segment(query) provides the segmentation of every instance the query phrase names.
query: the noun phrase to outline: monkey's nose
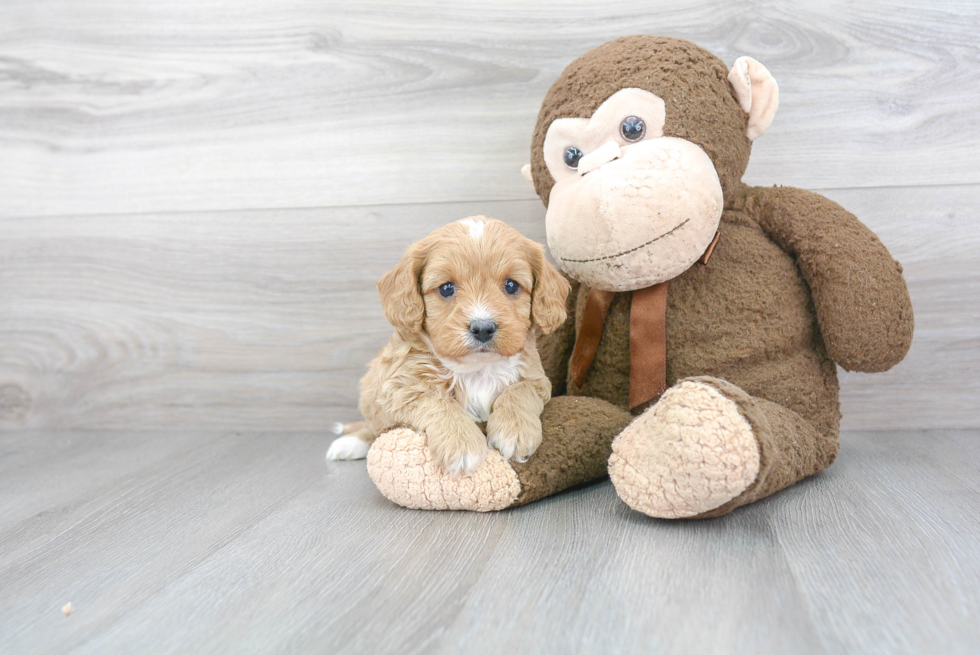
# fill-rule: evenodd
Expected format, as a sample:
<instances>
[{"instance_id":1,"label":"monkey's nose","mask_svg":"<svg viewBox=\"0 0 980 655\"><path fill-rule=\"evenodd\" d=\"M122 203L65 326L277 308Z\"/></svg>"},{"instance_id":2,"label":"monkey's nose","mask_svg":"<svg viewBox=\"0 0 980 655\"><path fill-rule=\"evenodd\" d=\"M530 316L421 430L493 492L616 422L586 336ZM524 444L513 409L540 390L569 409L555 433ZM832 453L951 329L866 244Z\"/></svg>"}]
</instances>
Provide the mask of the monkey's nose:
<instances>
[{"instance_id":1,"label":"monkey's nose","mask_svg":"<svg viewBox=\"0 0 980 655\"><path fill-rule=\"evenodd\" d=\"M592 152L584 156L579 160L577 168L580 175L584 175L598 168L607 163L619 158L622 153L620 145L614 141L608 141L604 145Z\"/></svg>"},{"instance_id":2,"label":"monkey's nose","mask_svg":"<svg viewBox=\"0 0 980 655\"><path fill-rule=\"evenodd\" d=\"M486 343L493 338L497 329L497 324L492 320L474 320L469 325L469 331L479 342Z\"/></svg>"}]
</instances>

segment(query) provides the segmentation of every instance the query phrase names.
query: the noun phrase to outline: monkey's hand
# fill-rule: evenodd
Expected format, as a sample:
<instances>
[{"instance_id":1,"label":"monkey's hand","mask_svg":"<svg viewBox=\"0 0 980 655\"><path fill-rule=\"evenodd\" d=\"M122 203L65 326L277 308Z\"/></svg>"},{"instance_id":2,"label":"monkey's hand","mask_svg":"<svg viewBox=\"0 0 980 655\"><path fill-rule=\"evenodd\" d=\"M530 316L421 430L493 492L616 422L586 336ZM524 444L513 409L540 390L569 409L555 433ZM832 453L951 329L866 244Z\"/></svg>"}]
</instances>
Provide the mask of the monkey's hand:
<instances>
[{"instance_id":1,"label":"monkey's hand","mask_svg":"<svg viewBox=\"0 0 980 655\"><path fill-rule=\"evenodd\" d=\"M794 258L811 291L818 322L829 356L845 369L866 372L886 371L903 359L911 344L914 321L911 302L900 265L891 255L875 234L850 213L834 202L818 194L790 187L752 188L746 203L746 209L758 222L769 237Z\"/></svg>"}]
</instances>

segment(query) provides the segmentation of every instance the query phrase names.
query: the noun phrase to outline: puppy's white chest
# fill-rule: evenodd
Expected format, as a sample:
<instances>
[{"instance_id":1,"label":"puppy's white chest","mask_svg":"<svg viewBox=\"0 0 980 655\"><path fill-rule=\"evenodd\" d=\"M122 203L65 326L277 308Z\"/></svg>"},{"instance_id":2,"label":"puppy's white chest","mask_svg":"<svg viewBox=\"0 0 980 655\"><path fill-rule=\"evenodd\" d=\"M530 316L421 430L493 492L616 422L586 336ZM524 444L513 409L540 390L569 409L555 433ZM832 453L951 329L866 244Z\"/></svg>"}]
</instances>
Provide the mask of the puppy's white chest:
<instances>
[{"instance_id":1,"label":"puppy's white chest","mask_svg":"<svg viewBox=\"0 0 980 655\"><path fill-rule=\"evenodd\" d=\"M484 422L488 420L493 403L506 387L520 379L521 354L496 362L473 364L458 364L445 362L452 375L453 389L467 413L479 422Z\"/></svg>"}]
</instances>

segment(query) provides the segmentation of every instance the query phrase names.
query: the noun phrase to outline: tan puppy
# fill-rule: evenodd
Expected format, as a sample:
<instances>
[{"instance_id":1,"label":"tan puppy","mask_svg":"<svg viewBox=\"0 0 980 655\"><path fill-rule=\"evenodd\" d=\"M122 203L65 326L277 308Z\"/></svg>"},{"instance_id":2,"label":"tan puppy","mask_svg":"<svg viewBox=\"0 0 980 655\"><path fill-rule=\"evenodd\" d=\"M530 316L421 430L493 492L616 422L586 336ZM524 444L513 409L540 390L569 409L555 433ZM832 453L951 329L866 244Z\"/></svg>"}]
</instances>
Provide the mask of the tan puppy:
<instances>
[{"instance_id":1,"label":"tan puppy","mask_svg":"<svg viewBox=\"0 0 980 655\"><path fill-rule=\"evenodd\" d=\"M396 330L388 344L372 362L361 382L360 409L366 420L336 431L349 434L334 441L327 453L328 460L365 458L371 442L384 431L396 426L407 426L424 433L433 458L452 474L472 473L486 457L488 444L505 458L524 462L541 444L540 414L552 391L534 344L538 331L547 334L563 323L569 284L545 258L543 248L504 223L479 216L461 220L438 229L409 248L396 267L377 284L386 316Z\"/></svg>"}]
</instances>

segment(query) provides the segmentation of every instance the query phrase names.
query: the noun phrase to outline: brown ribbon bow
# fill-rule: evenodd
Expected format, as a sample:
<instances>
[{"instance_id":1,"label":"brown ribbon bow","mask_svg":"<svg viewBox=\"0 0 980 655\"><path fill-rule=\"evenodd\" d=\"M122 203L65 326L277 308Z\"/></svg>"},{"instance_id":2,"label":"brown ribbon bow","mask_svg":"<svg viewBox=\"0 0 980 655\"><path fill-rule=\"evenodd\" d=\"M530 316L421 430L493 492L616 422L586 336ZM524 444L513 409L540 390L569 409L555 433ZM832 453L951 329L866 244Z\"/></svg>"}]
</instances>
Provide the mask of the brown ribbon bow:
<instances>
[{"instance_id":1,"label":"brown ribbon bow","mask_svg":"<svg viewBox=\"0 0 980 655\"><path fill-rule=\"evenodd\" d=\"M666 390L666 334L665 317L669 280L655 285L631 292L630 319L630 371L628 403L631 410L658 397ZM593 361L601 339L605 319L616 292L590 289L570 363L571 377L576 386L582 386ZM708 248L699 260L703 264L707 264L718 241L720 233L716 233Z\"/></svg>"}]
</instances>

